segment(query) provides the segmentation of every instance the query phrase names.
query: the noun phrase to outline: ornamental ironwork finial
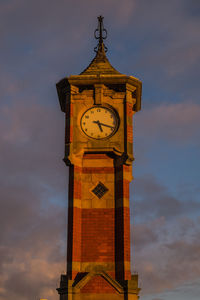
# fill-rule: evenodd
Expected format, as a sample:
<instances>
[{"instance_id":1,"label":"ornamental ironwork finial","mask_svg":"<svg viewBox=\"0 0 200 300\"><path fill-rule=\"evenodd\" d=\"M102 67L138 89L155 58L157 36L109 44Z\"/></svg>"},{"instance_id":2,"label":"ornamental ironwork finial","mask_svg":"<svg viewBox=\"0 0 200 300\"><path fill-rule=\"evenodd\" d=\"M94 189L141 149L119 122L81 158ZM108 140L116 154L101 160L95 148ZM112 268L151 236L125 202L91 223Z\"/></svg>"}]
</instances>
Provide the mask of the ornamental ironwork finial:
<instances>
[{"instance_id":1,"label":"ornamental ironwork finial","mask_svg":"<svg viewBox=\"0 0 200 300\"><path fill-rule=\"evenodd\" d=\"M104 49L106 53L107 51L107 47L104 45L103 40L107 38L107 31L104 27L103 22L104 17L103 16L99 16L98 19L98 28L94 31L94 35L95 39L98 39L99 41L98 45L94 48L95 53L96 52L101 51Z\"/></svg>"}]
</instances>

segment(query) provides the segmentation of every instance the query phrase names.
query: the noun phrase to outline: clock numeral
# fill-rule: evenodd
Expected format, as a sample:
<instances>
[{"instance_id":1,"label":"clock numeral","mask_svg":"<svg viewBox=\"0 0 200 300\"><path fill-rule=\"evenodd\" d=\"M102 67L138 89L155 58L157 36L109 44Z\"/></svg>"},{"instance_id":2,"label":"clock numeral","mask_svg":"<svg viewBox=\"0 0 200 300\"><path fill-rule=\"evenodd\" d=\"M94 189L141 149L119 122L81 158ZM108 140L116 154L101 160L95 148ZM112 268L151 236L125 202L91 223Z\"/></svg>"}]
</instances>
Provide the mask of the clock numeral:
<instances>
[{"instance_id":1,"label":"clock numeral","mask_svg":"<svg viewBox=\"0 0 200 300\"><path fill-rule=\"evenodd\" d=\"M86 131L89 129L85 128L85 132Z\"/></svg>"},{"instance_id":2,"label":"clock numeral","mask_svg":"<svg viewBox=\"0 0 200 300\"><path fill-rule=\"evenodd\" d=\"M87 123L83 122L83 126L84 125Z\"/></svg>"},{"instance_id":3,"label":"clock numeral","mask_svg":"<svg viewBox=\"0 0 200 300\"><path fill-rule=\"evenodd\" d=\"M101 112L101 109L97 109L97 112Z\"/></svg>"},{"instance_id":4,"label":"clock numeral","mask_svg":"<svg viewBox=\"0 0 200 300\"><path fill-rule=\"evenodd\" d=\"M112 114L111 116L110 114L110 118L113 118Z\"/></svg>"},{"instance_id":5,"label":"clock numeral","mask_svg":"<svg viewBox=\"0 0 200 300\"><path fill-rule=\"evenodd\" d=\"M90 110L91 114L94 114L94 111L91 110L91 112Z\"/></svg>"}]
</instances>

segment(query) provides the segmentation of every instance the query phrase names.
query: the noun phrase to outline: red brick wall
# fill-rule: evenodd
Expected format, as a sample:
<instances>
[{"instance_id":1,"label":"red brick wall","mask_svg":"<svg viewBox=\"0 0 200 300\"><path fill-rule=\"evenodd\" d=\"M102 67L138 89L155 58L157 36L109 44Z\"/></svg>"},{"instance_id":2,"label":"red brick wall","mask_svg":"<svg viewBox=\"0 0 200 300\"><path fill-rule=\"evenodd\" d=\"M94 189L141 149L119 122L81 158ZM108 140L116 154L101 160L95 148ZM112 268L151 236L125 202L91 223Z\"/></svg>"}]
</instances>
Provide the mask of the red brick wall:
<instances>
[{"instance_id":1,"label":"red brick wall","mask_svg":"<svg viewBox=\"0 0 200 300\"><path fill-rule=\"evenodd\" d=\"M115 213L113 208L107 209L109 208L103 209L100 208L96 209L82 209L82 242L81 246L82 252L82 256L81 258L82 262L115 262L114 249L114 240L115 236L114 227L115 223L114 219L115 217Z\"/></svg>"}]
</instances>

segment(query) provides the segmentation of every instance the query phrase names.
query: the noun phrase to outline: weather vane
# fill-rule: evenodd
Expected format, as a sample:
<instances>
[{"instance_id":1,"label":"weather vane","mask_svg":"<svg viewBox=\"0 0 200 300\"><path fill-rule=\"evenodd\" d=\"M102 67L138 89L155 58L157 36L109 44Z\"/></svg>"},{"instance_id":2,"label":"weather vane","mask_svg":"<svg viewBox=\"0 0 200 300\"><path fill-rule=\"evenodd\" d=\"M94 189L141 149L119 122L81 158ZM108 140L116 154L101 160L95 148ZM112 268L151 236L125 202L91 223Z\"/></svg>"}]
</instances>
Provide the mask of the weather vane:
<instances>
[{"instance_id":1,"label":"weather vane","mask_svg":"<svg viewBox=\"0 0 200 300\"><path fill-rule=\"evenodd\" d=\"M95 50L93 51L98 52L98 49L102 50L102 44L104 47L105 52L107 52L108 48L104 45L103 40L107 38L107 31L104 27L103 22L104 17L100 16L98 18L98 28L94 31L94 35L95 39L98 39L99 41L98 45L93 49Z\"/></svg>"}]
</instances>

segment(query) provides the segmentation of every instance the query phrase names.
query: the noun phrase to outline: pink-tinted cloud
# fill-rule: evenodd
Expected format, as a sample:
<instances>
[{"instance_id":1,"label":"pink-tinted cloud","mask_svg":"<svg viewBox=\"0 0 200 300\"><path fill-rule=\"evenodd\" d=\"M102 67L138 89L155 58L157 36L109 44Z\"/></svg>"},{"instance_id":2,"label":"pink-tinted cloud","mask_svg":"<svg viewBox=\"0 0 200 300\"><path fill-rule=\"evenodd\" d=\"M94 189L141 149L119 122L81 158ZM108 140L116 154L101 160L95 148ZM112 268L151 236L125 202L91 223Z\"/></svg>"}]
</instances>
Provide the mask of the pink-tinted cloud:
<instances>
[{"instance_id":1,"label":"pink-tinted cloud","mask_svg":"<svg viewBox=\"0 0 200 300\"><path fill-rule=\"evenodd\" d=\"M1 244L0 251L0 300L12 298L26 300L32 298L48 297L51 300L55 299L56 292L55 290L59 277L60 273L64 271L65 267L65 244L61 241L65 239L63 230L66 226L66 215L65 211L57 206L50 204L48 200L44 198L45 191L34 190L26 183L26 187L21 184L16 188L10 184L10 193L6 187L1 187L1 196L4 201L0 202L1 236L0 237Z\"/></svg>"}]
</instances>

